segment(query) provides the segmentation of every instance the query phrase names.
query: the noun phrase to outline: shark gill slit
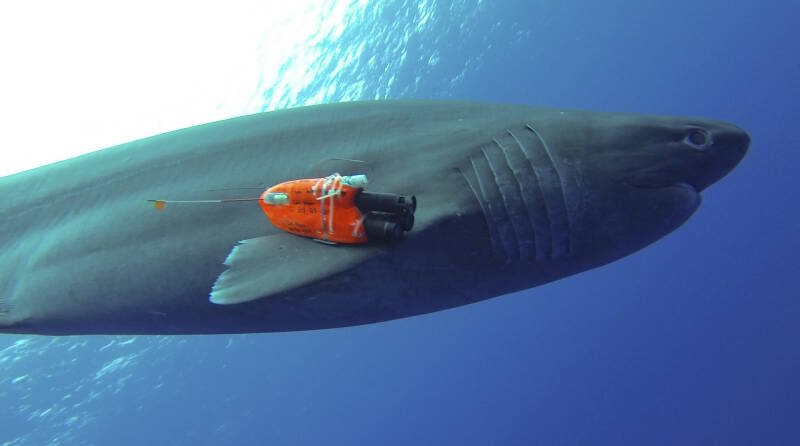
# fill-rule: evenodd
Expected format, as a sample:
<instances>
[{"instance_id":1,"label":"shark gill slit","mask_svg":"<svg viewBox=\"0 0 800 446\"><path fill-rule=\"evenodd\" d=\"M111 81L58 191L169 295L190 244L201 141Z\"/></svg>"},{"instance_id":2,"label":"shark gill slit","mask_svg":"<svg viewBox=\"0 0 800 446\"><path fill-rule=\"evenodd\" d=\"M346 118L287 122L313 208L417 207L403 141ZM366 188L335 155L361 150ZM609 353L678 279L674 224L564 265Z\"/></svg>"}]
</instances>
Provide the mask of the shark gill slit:
<instances>
[{"instance_id":1,"label":"shark gill slit","mask_svg":"<svg viewBox=\"0 0 800 446\"><path fill-rule=\"evenodd\" d=\"M522 139L530 144L531 150L527 151L531 158L535 173L540 180L550 218L552 234L552 257L555 259L567 256L570 252L570 229L562 178L555 164L546 142L538 131L531 124L526 124Z\"/></svg>"},{"instance_id":2,"label":"shark gill slit","mask_svg":"<svg viewBox=\"0 0 800 446\"><path fill-rule=\"evenodd\" d=\"M469 161L470 166L469 168L459 167L458 170L464 178L478 202L487 225L490 242L495 257L501 258L504 254L498 240L499 236L496 229L491 221L487 212L485 200L484 198L478 189L477 180L474 176L474 170L470 159Z\"/></svg>"},{"instance_id":3,"label":"shark gill slit","mask_svg":"<svg viewBox=\"0 0 800 446\"><path fill-rule=\"evenodd\" d=\"M516 160L517 169L522 180L522 185L527 189L523 196L527 198L526 202L533 226L536 238L536 261L543 261L552 257L552 226L547 202L544 197L545 193L541 180L537 174L533 161L523 143L517 135L509 129L506 136L501 139L501 143L508 141L503 145L509 148L507 152L509 157Z\"/></svg>"},{"instance_id":4,"label":"shark gill slit","mask_svg":"<svg viewBox=\"0 0 800 446\"><path fill-rule=\"evenodd\" d=\"M488 213L488 218L496 229L501 244L505 255L497 259L505 263L510 263L519 257L519 250L515 238L514 230L506 212L501 192L496 183L487 159L482 152L475 156L471 156L470 160L477 179L478 189L482 192Z\"/></svg>"},{"instance_id":5,"label":"shark gill slit","mask_svg":"<svg viewBox=\"0 0 800 446\"><path fill-rule=\"evenodd\" d=\"M482 147L482 152L487 161L496 185L499 190L506 214L511 224L518 249L519 256L516 260L528 260L535 259L535 251L533 230L530 224L527 211L524 204L520 187L506 156L501 146L493 139L493 144Z\"/></svg>"},{"instance_id":6,"label":"shark gill slit","mask_svg":"<svg viewBox=\"0 0 800 446\"><path fill-rule=\"evenodd\" d=\"M0 296L0 319L7 315L11 312L11 309L6 297Z\"/></svg>"},{"instance_id":7,"label":"shark gill slit","mask_svg":"<svg viewBox=\"0 0 800 446\"><path fill-rule=\"evenodd\" d=\"M549 222L545 221L541 223L536 221L543 219L536 214L546 215L546 210L542 209L543 201L532 166L520 147L511 130L506 130L505 134L497 138L493 138L493 142L502 152L506 164L509 168L515 180L522 203L522 212L527 220L527 227L530 228L532 256L530 260L539 261L545 260L547 254L545 248L550 245L549 232L539 230L540 226L549 228Z\"/></svg>"}]
</instances>

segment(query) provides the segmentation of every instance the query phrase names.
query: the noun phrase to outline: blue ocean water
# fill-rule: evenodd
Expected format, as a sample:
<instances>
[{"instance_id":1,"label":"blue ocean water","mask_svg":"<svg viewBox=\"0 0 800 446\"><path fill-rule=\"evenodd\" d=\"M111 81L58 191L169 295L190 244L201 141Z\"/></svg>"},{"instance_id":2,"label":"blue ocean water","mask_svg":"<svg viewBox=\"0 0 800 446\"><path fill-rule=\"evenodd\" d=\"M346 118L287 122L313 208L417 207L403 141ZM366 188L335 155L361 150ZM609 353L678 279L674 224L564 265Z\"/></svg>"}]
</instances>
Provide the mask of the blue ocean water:
<instances>
[{"instance_id":1,"label":"blue ocean water","mask_svg":"<svg viewBox=\"0 0 800 446\"><path fill-rule=\"evenodd\" d=\"M750 154L729 176L703 193L704 203L692 219L670 236L638 253L607 266L545 286L445 312L374 325L315 332L228 336L0 337L0 445L167 444L800 444L800 348L800 308L797 278L800 272L796 167L800 161L794 123L799 121L800 35L796 27L797 4L787 1L606 1L395 1L321 2L337 13L277 63L269 50L255 56L262 66L248 100L224 106L226 114L360 98L453 98L614 111L707 116L733 121L752 133Z\"/></svg>"}]
</instances>

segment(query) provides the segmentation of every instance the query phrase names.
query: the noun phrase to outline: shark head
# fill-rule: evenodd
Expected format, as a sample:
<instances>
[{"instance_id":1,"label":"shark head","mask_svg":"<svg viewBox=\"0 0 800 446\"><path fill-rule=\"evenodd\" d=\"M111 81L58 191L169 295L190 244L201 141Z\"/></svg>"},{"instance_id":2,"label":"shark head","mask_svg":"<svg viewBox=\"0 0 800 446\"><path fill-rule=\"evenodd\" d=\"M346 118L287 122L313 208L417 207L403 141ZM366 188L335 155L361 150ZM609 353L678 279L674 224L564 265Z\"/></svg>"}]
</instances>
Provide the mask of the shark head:
<instances>
[{"instance_id":1,"label":"shark head","mask_svg":"<svg viewBox=\"0 0 800 446\"><path fill-rule=\"evenodd\" d=\"M551 147L555 155L573 176L572 182L580 185L580 193L567 194L577 201L572 205L573 236L581 240L585 251L591 251L604 257L615 258L652 243L683 224L697 209L701 202L701 192L730 172L745 157L751 139L746 132L733 124L709 119L600 114L587 119L582 131L571 134L562 132Z\"/></svg>"}]
</instances>

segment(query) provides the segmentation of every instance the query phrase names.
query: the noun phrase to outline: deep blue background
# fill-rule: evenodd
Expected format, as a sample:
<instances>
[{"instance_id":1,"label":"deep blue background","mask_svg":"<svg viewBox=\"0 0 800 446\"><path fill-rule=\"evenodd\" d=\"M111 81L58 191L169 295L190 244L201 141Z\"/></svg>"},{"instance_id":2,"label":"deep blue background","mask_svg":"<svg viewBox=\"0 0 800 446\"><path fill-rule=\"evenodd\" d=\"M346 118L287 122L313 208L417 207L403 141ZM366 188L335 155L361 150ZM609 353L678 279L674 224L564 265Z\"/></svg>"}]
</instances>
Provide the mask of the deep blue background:
<instances>
[{"instance_id":1,"label":"deep blue background","mask_svg":"<svg viewBox=\"0 0 800 446\"><path fill-rule=\"evenodd\" d=\"M295 444L800 444L799 260L798 147L800 52L796 1L573 1L557 2L500 1L485 5L469 22L470 34L443 25L433 40L409 44L409 60L435 45L440 57L406 97L444 97L601 110L708 116L735 122L752 133L751 151L734 173L704 192L704 204L688 223L663 240L621 261L553 284L450 311L381 324L317 332L260 335L137 339L132 344L99 350L112 339L90 338L66 353L76 339L31 340L36 348L59 346L58 354L26 355L31 377L0 389L0 441L28 435L22 443L39 444L67 429L72 444ZM82 395L79 407L64 406L63 419L75 410L80 420L49 423L47 415L31 419L21 405L48 406L65 394ZM451 83L451 76L478 50L481 55L461 82ZM409 63L396 73L398 85L411 85L419 73ZM391 23L409 6L394 2L379 19ZM98 372L98 366L118 357L123 358L108 375ZM449 17L449 4L439 4L439 17ZM48 373L60 375L58 383L43 381Z\"/></svg>"}]
</instances>

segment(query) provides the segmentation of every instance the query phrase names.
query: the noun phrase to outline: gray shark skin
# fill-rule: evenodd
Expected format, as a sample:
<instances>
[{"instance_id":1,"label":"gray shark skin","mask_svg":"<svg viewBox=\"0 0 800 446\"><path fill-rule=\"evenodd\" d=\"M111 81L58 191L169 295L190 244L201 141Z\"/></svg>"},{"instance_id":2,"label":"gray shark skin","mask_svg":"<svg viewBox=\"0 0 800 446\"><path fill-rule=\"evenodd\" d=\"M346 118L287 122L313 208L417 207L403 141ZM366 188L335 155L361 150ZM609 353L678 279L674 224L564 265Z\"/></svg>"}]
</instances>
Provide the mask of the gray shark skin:
<instances>
[{"instance_id":1,"label":"gray shark skin","mask_svg":"<svg viewBox=\"0 0 800 446\"><path fill-rule=\"evenodd\" d=\"M310 330L372 323L442 310L541 285L613 261L647 246L682 225L700 205L700 192L725 175L744 157L751 139L737 126L713 120L589 112L474 103L381 101L321 105L246 116L162 134L0 178L0 332L57 335L94 334L202 334ZM414 194L418 200L415 228L399 243L331 247L272 228L256 202L174 206L157 212L147 200L157 198L186 200L258 195L258 190L219 190L239 186L270 186L286 180L324 176L319 163L335 157L368 161L369 191ZM220 304L209 301L212 289L225 296L252 295L242 303Z\"/></svg>"}]
</instances>

